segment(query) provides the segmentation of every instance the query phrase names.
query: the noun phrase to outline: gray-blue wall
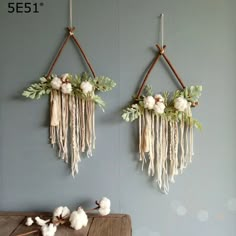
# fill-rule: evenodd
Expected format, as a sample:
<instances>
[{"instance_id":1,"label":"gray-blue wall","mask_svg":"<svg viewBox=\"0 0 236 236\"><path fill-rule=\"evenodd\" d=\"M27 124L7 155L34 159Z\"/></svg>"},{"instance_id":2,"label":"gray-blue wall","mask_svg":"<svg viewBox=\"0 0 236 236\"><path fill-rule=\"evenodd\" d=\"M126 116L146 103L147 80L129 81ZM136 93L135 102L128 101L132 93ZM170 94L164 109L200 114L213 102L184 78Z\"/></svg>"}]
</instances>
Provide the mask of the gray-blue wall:
<instances>
[{"instance_id":1,"label":"gray-blue wall","mask_svg":"<svg viewBox=\"0 0 236 236\"><path fill-rule=\"evenodd\" d=\"M21 97L22 90L45 73L65 34L64 28L68 21L68 0L42 0L44 5L38 14L8 14L7 9L8 0L1 0L0 5L0 150L0 210L19 211L45 210L49 211L61 204L75 207L81 204L86 207L91 207L94 200L106 195L111 199L113 212L129 213L132 217L134 236L200 236L236 236L236 230L236 170L235 146L236 134L235 130L236 114L235 98L236 80L236 17L235 12L236 4L235 0L111 0L74 0L74 24L77 29L76 33L97 73L109 76L117 82L117 88L102 96L108 103L105 114L98 109L96 113L97 147L91 159L84 158L80 166L79 175L74 179L70 176L69 169L61 160L57 160L55 153L48 144L48 101L46 97L38 101L27 100ZM162 194L155 188L146 174L141 172L137 159L137 133L135 124L127 124L120 119L120 111L130 100L142 78L144 71L155 55L155 45L159 38L159 15L165 12L165 42L168 46L167 53L187 85L203 84L204 90L200 103L193 114L203 123L204 132L195 132L195 154L193 163L186 169L183 175L176 178L176 183L172 185L168 196ZM55 70L59 74L65 72L76 73L85 70L84 65L73 44L69 43ZM156 92L167 90L171 91L177 88L173 78L164 64L160 62L153 72L150 81Z\"/></svg>"}]
</instances>

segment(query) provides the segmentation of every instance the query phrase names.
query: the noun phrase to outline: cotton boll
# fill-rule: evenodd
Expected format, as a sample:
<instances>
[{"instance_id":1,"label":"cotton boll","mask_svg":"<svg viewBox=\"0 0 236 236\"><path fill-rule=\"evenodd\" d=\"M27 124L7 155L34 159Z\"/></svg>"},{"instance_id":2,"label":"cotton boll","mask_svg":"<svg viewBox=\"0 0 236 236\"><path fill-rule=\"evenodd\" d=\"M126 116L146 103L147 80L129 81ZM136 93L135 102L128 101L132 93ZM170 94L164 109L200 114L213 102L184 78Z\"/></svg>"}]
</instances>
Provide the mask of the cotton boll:
<instances>
[{"instance_id":1,"label":"cotton boll","mask_svg":"<svg viewBox=\"0 0 236 236\"><path fill-rule=\"evenodd\" d=\"M42 235L45 236L54 236L57 230L57 229L56 225L55 227L52 223L48 225L43 225L41 228Z\"/></svg>"},{"instance_id":2,"label":"cotton boll","mask_svg":"<svg viewBox=\"0 0 236 236\"><path fill-rule=\"evenodd\" d=\"M155 100L152 96L148 96L144 98L144 107L149 109L149 110L153 109L153 108L155 104Z\"/></svg>"},{"instance_id":3,"label":"cotton boll","mask_svg":"<svg viewBox=\"0 0 236 236\"><path fill-rule=\"evenodd\" d=\"M70 75L67 73L63 74L62 73L61 78L62 82L66 82L66 80Z\"/></svg>"},{"instance_id":4,"label":"cotton boll","mask_svg":"<svg viewBox=\"0 0 236 236\"><path fill-rule=\"evenodd\" d=\"M87 215L84 210L83 210L80 206L77 211L78 211L78 212L81 217L81 221L83 226L86 227L88 223L88 219Z\"/></svg>"},{"instance_id":5,"label":"cotton boll","mask_svg":"<svg viewBox=\"0 0 236 236\"><path fill-rule=\"evenodd\" d=\"M70 221L71 225L71 227L75 229L76 230L78 230L82 228L83 227L87 226L88 220L88 218L86 214L82 208L80 207L79 206L78 210L71 213L69 221Z\"/></svg>"},{"instance_id":6,"label":"cotton boll","mask_svg":"<svg viewBox=\"0 0 236 236\"><path fill-rule=\"evenodd\" d=\"M101 208L105 209L106 208L110 208L111 207L111 203L110 199L109 199L105 197L103 197L99 202L100 209Z\"/></svg>"},{"instance_id":7,"label":"cotton boll","mask_svg":"<svg viewBox=\"0 0 236 236\"><path fill-rule=\"evenodd\" d=\"M61 88L62 82L60 78L56 77L54 77L51 82L51 85L53 89L58 90Z\"/></svg>"},{"instance_id":8,"label":"cotton boll","mask_svg":"<svg viewBox=\"0 0 236 236\"><path fill-rule=\"evenodd\" d=\"M110 199L109 199L105 197L104 197L99 201L98 205L99 203L99 207L98 209L99 213L103 216L108 215L110 212L111 203Z\"/></svg>"},{"instance_id":9,"label":"cotton boll","mask_svg":"<svg viewBox=\"0 0 236 236\"><path fill-rule=\"evenodd\" d=\"M63 219L68 218L69 218L70 214L70 212L69 208L65 206L62 211L61 215Z\"/></svg>"},{"instance_id":10,"label":"cotton boll","mask_svg":"<svg viewBox=\"0 0 236 236\"><path fill-rule=\"evenodd\" d=\"M156 94L154 97L156 102L164 102L164 99L162 95L160 94Z\"/></svg>"},{"instance_id":11,"label":"cotton boll","mask_svg":"<svg viewBox=\"0 0 236 236\"><path fill-rule=\"evenodd\" d=\"M72 91L72 87L71 83L64 83L63 85L62 83L61 89L62 93L66 94L70 94Z\"/></svg>"},{"instance_id":12,"label":"cotton boll","mask_svg":"<svg viewBox=\"0 0 236 236\"><path fill-rule=\"evenodd\" d=\"M70 212L69 208L65 206L66 207L61 206L57 208L56 208L53 213L53 221L57 221L59 219L57 218L62 218L64 219L69 218L70 214Z\"/></svg>"},{"instance_id":13,"label":"cotton boll","mask_svg":"<svg viewBox=\"0 0 236 236\"><path fill-rule=\"evenodd\" d=\"M105 216L109 214L111 210L109 209L111 208L99 208L98 210L100 214L100 215Z\"/></svg>"},{"instance_id":14,"label":"cotton boll","mask_svg":"<svg viewBox=\"0 0 236 236\"><path fill-rule=\"evenodd\" d=\"M56 220L58 216L59 217L60 217L63 211L63 206L59 206L61 207L58 207L54 210L53 215L53 220Z\"/></svg>"},{"instance_id":15,"label":"cotton boll","mask_svg":"<svg viewBox=\"0 0 236 236\"><path fill-rule=\"evenodd\" d=\"M63 210L63 206L59 206L61 207L57 207L54 211L53 214L53 218L60 217L60 215L61 215Z\"/></svg>"},{"instance_id":16,"label":"cotton boll","mask_svg":"<svg viewBox=\"0 0 236 236\"><path fill-rule=\"evenodd\" d=\"M76 230L78 230L82 228L83 227L82 223L80 219L79 213L76 211L75 211L71 213L69 221L70 221L71 225L70 224L71 228L72 228Z\"/></svg>"},{"instance_id":17,"label":"cotton boll","mask_svg":"<svg viewBox=\"0 0 236 236\"><path fill-rule=\"evenodd\" d=\"M31 217L28 217L25 223L26 226L31 226L34 222Z\"/></svg>"},{"instance_id":18,"label":"cotton boll","mask_svg":"<svg viewBox=\"0 0 236 236\"><path fill-rule=\"evenodd\" d=\"M51 219L45 220L44 220L37 216L36 218L35 216L35 220L37 224L37 225L42 226L46 225L50 220Z\"/></svg>"},{"instance_id":19,"label":"cotton boll","mask_svg":"<svg viewBox=\"0 0 236 236\"><path fill-rule=\"evenodd\" d=\"M181 97L179 97L175 99L174 102L174 107L178 110L183 112L187 108L188 102L185 98Z\"/></svg>"},{"instance_id":20,"label":"cotton boll","mask_svg":"<svg viewBox=\"0 0 236 236\"><path fill-rule=\"evenodd\" d=\"M93 86L89 81L85 81L81 83L80 87L84 94L86 94L90 92L92 92L93 88Z\"/></svg>"},{"instance_id":21,"label":"cotton boll","mask_svg":"<svg viewBox=\"0 0 236 236\"><path fill-rule=\"evenodd\" d=\"M154 108L153 108L155 112L159 114L163 114L165 109L165 107L164 103L160 102L157 102L154 106Z\"/></svg>"}]
</instances>

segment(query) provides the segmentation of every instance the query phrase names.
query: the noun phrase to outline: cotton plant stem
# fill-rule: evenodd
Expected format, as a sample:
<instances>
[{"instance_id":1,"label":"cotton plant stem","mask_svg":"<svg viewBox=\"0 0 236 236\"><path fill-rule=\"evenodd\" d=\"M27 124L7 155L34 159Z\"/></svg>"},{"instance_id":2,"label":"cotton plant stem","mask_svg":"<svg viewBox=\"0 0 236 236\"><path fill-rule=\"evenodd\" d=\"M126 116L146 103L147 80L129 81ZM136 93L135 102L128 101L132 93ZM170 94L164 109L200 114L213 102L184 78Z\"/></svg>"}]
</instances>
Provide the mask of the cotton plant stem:
<instances>
[{"instance_id":1,"label":"cotton plant stem","mask_svg":"<svg viewBox=\"0 0 236 236\"><path fill-rule=\"evenodd\" d=\"M86 212L84 213L89 213L99 209L101 207L99 206L94 208L84 211Z\"/></svg>"},{"instance_id":2,"label":"cotton plant stem","mask_svg":"<svg viewBox=\"0 0 236 236\"><path fill-rule=\"evenodd\" d=\"M39 228L38 230L34 230L24 233L15 235L18 236L25 236L30 235L34 233L39 233L40 232Z\"/></svg>"}]
</instances>

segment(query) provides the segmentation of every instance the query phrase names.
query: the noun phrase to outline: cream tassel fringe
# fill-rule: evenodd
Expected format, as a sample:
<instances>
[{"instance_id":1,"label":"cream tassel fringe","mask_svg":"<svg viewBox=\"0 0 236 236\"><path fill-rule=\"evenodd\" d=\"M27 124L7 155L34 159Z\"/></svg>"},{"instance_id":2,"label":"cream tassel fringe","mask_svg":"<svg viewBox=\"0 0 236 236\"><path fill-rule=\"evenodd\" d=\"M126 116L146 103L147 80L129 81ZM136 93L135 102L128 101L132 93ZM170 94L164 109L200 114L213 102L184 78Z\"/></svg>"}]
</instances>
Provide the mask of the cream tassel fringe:
<instances>
[{"instance_id":1,"label":"cream tassel fringe","mask_svg":"<svg viewBox=\"0 0 236 236\"><path fill-rule=\"evenodd\" d=\"M173 121L169 121L163 116L156 115L151 111L145 110L143 114L139 118L139 160L142 161L142 170L146 162L146 154L149 158L148 175L151 176L155 176L155 180L158 184L161 191L166 194L169 192L169 182L175 182L174 177L182 172L192 160L193 150L193 128L190 124L186 124L182 119L180 122ZM186 111L188 116L193 115L191 114L190 103Z\"/></svg>"},{"instance_id":2,"label":"cream tassel fringe","mask_svg":"<svg viewBox=\"0 0 236 236\"><path fill-rule=\"evenodd\" d=\"M59 151L59 155L66 163L70 162L72 175L74 176L79 172L78 164L81 160L80 153L87 152L88 157L92 157L92 151L95 147L95 105L93 101L89 100L85 100L73 95L67 95L63 94L59 91L54 90L51 92L50 105L50 113L51 117L50 122L50 142L53 146L57 145Z\"/></svg>"}]
</instances>

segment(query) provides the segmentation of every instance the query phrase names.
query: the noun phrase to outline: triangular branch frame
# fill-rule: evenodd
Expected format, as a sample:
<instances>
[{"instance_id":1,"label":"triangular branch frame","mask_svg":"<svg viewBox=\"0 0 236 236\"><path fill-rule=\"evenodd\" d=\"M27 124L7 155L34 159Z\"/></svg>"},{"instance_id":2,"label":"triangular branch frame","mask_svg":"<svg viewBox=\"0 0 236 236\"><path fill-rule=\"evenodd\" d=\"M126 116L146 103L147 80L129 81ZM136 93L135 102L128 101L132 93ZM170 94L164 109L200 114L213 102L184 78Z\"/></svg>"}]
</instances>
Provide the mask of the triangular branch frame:
<instances>
[{"instance_id":1,"label":"triangular branch frame","mask_svg":"<svg viewBox=\"0 0 236 236\"><path fill-rule=\"evenodd\" d=\"M68 34L62 44L57 54L50 67L46 76L46 79L50 79L49 78L58 60L59 59L62 52L69 40L70 39L72 39L79 49L83 57L91 72L94 78L96 77L95 71L94 70L85 53L80 44L78 40L74 35L75 27L67 27L68 33Z\"/></svg>"},{"instance_id":2,"label":"triangular branch frame","mask_svg":"<svg viewBox=\"0 0 236 236\"><path fill-rule=\"evenodd\" d=\"M157 55L150 66L147 72L139 89L136 96L136 100L139 99L140 96L143 90L151 72L155 65L159 60L162 56L174 74L176 78L184 90L185 88L185 87L184 83L180 77L179 76L175 69L168 58L165 53L166 45L165 45L162 47L160 47L157 43L156 46L157 47L159 51Z\"/></svg>"}]
</instances>

